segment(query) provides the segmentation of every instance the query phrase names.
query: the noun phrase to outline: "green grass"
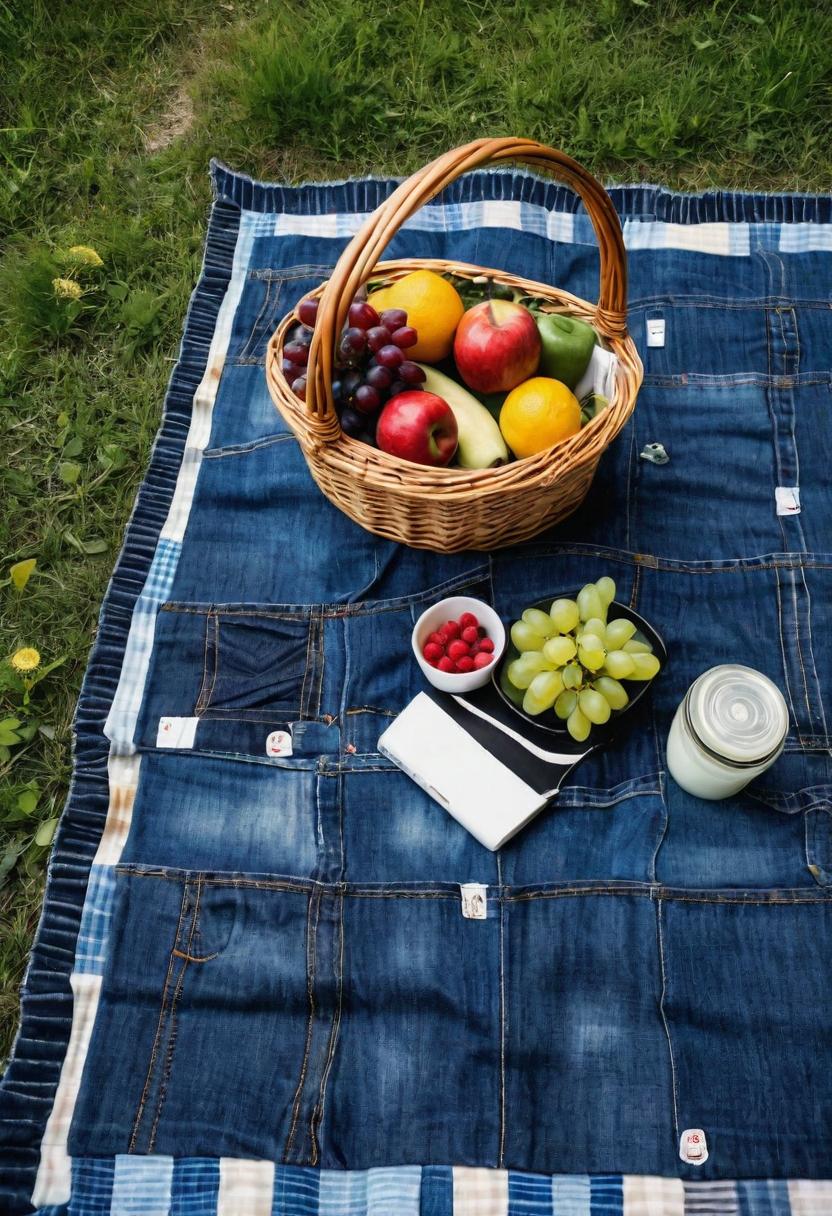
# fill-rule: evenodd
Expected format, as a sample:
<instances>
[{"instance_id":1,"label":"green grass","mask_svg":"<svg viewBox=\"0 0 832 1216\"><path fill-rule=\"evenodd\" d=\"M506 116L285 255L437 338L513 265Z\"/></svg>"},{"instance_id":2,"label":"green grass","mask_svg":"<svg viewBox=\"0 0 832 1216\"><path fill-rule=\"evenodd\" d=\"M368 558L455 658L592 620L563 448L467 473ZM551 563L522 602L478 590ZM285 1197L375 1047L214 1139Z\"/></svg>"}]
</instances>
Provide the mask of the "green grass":
<instances>
[{"instance_id":1,"label":"green grass","mask_svg":"<svg viewBox=\"0 0 832 1216\"><path fill-rule=\"evenodd\" d=\"M64 659L34 690L22 714L23 685L0 663L0 717L20 720L24 737L0 756L0 901L0 1060L10 1044L17 1020L17 991L38 913L49 846L41 845L65 799L71 768L71 718L106 584L150 447L200 256L209 199L206 165L211 153L255 174L297 180L362 172L405 173L451 145L482 134L527 134L561 146L608 180L659 180L676 187L828 190L831 178L832 16L826 4L617 0L519 0L498 5L470 0L339 0L209 3L205 0L32 1L17 12L0 0L0 44L4 65L0 114L0 235L6 251L0 271L0 392L4 459L0 464L0 658L27 644L40 650L44 663ZM36 557L37 569L22 592L4 581L13 562ZM78 244L94 247L104 262L100 268L74 268L66 250ZM75 277L84 291L78 304L55 298L53 277Z\"/></svg>"}]
</instances>

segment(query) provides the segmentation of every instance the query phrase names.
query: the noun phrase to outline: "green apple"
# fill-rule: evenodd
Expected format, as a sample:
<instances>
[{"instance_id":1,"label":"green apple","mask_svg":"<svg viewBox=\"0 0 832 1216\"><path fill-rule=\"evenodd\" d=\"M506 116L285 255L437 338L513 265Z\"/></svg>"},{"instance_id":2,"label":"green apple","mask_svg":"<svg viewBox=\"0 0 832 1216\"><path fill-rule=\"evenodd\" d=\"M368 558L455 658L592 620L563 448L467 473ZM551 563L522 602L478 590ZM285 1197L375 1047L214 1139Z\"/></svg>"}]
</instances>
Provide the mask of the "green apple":
<instances>
[{"instance_id":1,"label":"green apple","mask_svg":"<svg viewBox=\"0 0 832 1216\"><path fill-rule=\"evenodd\" d=\"M597 338L595 330L587 323L563 314L537 313L535 317L542 344L539 374L556 379L574 389L589 364Z\"/></svg>"}]
</instances>

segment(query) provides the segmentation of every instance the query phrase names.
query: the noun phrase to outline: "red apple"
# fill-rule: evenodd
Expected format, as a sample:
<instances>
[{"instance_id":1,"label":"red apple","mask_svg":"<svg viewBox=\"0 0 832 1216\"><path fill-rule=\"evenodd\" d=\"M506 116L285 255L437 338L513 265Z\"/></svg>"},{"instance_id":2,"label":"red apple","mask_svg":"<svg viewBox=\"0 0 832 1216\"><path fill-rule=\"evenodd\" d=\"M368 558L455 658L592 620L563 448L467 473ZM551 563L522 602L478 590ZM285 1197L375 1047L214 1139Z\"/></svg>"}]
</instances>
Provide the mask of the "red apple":
<instances>
[{"instance_id":1,"label":"red apple","mask_svg":"<svg viewBox=\"0 0 832 1216\"><path fill-rule=\"evenodd\" d=\"M507 300L493 299L477 304L464 314L457 329L454 342L454 356L460 376L471 389L483 393L509 391L536 373L541 355L541 340L537 326L531 314L523 306Z\"/></svg>"},{"instance_id":2,"label":"red apple","mask_svg":"<svg viewBox=\"0 0 832 1216\"><path fill-rule=\"evenodd\" d=\"M429 391L403 391L389 400L379 416L376 433L376 441L380 449L392 455L417 463L434 466L443 466L449 463L457 449L458 433L455 415L447 403L439 396Z\"/></svg>"}]
</instances>

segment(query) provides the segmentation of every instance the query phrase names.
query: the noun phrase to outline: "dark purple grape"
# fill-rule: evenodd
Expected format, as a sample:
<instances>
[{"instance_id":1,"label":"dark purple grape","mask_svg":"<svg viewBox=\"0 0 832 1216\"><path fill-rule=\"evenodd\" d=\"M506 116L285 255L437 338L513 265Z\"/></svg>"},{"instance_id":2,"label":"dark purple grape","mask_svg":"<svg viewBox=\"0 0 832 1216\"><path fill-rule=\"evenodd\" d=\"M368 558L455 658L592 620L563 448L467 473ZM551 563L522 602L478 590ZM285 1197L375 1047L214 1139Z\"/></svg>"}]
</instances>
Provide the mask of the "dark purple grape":
<instances>
[{"instance_id":1,"label":"dark purple grape","mask_svg":"<svg viewBox=\"0 0 832 1216\"><path fill-rule=\"evenodd\" d=\"M370 350L375 353L383 347L391 342L391 333L385 326L375 326L367 330L367 344Z\"/></svg>"},{"instance_id":2,"label":"dark purple grape","mask_svg":"<svg viewBox=\"0 0 832 1216\"><path fill-rule=\"evenodd\" d=\"M336 403L341 400L343 389L342 383L338 378L332 381L332 393L333 399Z\"/></svg>"},{"instance_id":3,"label":"dark purple grape","mask_svg":"<svg viewBox=\"0 0 832 1216\"><path fill-rule=\"evenodd\" d=\"M422 391L422 385L418 383L408 383L402 380L396 380L391 386L389 392L389 399L403 392L416 391Z\"/></svg>"},{"instance_id":4,"label":"dark purple grape","mask_svg":"<svg viewBox=\"0 0 832 1216\"><path fill-rule=\"evenodd\" d=\"M311 343L312 339L312 331L302 325L297 325L291 329L287 335L287 341L291 343L299 343L308 347Z\"/></svg>"},{"instance_id":5,"label":"dark purple grape","mask_svg":"<svg viewBox=\"0 0 832 1216\"><path fill-rule=\"evenodd\" d=\"M355 326L349 326L343 332L341 338L341 348L347 350L354 354L362 354L366 347L366 334L364 330Z\"/></svg>"},{"instance_id":6,"label":"dark purple grape","mask_svg":"<svg viewBox=\"0 0 832 1216\"><path fill-rule=\"evenodd\" d=\"M306 397L306 393L307 381L306 376L301 376L294 380L291 386L294 394L300 399L305 401Z\"/></svg>"},{"instance_id":7,"label":"dark purple grape","mask_svg":"<svg viewBox=\"0 0 832 1216\"><path fill-rule=\"evenodd\" d=\"M343 432L348 435L354 437L358 437L364 429L365 423L365 417L355 410L346 407L342 412L340 422Z\"/></svg>"},{"instance_id":8,"label":"dark purple grape","mask_svg":"<svg viewBox=\"0 0 832 1216\"><path fill-rule=\"evenodd\" d=\"M284 357L281 362L281 369L284 375L290 380L296 377L299 365Z\"/></svg>"},{"instance_id":9,"label":"dark purple grape","mask_svg":"<svg viewBox=\"0 0 832 1216\"><path fill-rule=\"evenodd\" d=\"M301 321L306 327L314 328L315 323L319 306L319 300L311 298L306 298L300 302L297 311Z\"/></svg>"},{"instance_id":10,"label":"dark purple grape","mask_svg":"<svg viewBox=\"0 0 832 1216\"><path fill-rule=\"evenodd\" d=\"M356 301L349 307L348 317L350 326L359 328L365 331L379 325L379 316L376 310L366 301Z\"/></svg>"},{"instance_id":11,"label":"dark purple grape","mask_svg":"<svg viewBox=\"0 0 832 1216\"><path fill-rule=\"evenodd\" d=\"M359 372L352 370L346 373L341 379L342 389L342 399L346 401L351 401L357 390L363 382L363 377Z\"/></svg>"},{"instance_id":12,"label":"dark purple grape","mask_svg":"<svg viewBox=\"0 0 832 1216\"><path fill-rule=\"evenodd\" d=\"M420 384L426 380L426 374L418 364L409 360L405 360L398 368L398 377L409 385Z\"/></svg>"},{"instance_id":13,"label":"dark purple grape","mask_svg":"<svg viewBox=\"0 0 832 1216\"><path fill-rule=\"evenodd\" d=\"M308 363L309 347L300 343L293 342L286 345L283 352L284 358L297 365L304 366Z\"/></svg>"},{"instance_id":14,"label":"dark purple grape","mask_svg":"<svg viewBox=\"0 0 832 1216\"><path fill-rule=\"evenodd\" d=\"M407 325L407 313L401 309L387 309L382 312L380 316L380 322L392 332Z\"/></svg>"},{"instance_id":15,"label":"dark purple grape","mask_svg":"<svg viewBox=\"0 0 832 1216\"><path fill-rule=\"evenodd\" d=\"M392 343L402 348L408 348L414 345L418 342L418 334L415 328L411 326L403 326L393 332L391 339Z\"/></svg>"},{"instance_id":16,"label":"dark purple grape","mask_svg":"<svg viewBox=\"0 0 832 1216\"><path fill-rule=\"evenodd\" d=\"M388 344L376 352L376 360L379 365L393 369L397 369L404 360L404 355L399 347L391 344Z\"/></svg>"},{"instance_id":17,"label":"dark purple grape","mask_svg":"<svg viewBox=\"0 0 832 1216\"><path fill-rule=\"evenodd\" d=\"M379 365L374 365L367 370L365 377L366 383L379 391L383 391L389 388L393 378L393 373L389 368Z\"/></svg>"},{"instance_id":18,"label":"dark purple grape","mask_svg":"<svg viewBox=\"0 0 832 1216\"><path fill-rule=\"evenodd\" d=\"M381 398L378 390L368 383L364 383L358 388L355 394L355 408L363 413L371 413L378 409L381 404Z\"/></svg>"}]
</instances>

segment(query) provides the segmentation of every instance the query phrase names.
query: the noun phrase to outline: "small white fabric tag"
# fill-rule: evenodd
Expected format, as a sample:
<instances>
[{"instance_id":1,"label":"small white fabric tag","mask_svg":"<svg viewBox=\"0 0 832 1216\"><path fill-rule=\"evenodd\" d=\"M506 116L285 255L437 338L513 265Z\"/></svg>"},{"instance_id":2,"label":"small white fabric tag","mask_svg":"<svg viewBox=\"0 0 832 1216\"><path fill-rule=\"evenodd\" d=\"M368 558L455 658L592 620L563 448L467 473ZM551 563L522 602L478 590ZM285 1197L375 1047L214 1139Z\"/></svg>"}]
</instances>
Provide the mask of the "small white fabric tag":
<instances>
[{"instance_id":1,"label":"small white fabric tag","mask_svg":"<svg viewBox=\"0 0 832 1216\"><path fill-rule=\"evenodd\" d=\"M800 496L799 487L791 487L777 486L775 490L776 512L778 516L795 514L800 513Z\"/></svg>"},{"instance_id":2,"label":"small white fabric tag","mask_svg":"<svg viewBox=\"0 0 832 1216\"><path fill-rule=\"evenodd\" d=\"M486 919L487 913L487 885L471 883L461 885L460 889L461 895L463 917L471 919Z\"/></svg>"},{"instance_id":3,"label":"small white fabric tag","mask_svg":"<svg viewBox=\"0 0 832 1216\"><path fill-rule=\"evenodd\" d=\"M648 318L646 321L647 347L664 347L665 343L665 318Z\"/></svg>"},{"instance_id":4,"label":"small white fabric tag","mask_svg":"<svg viewBox=\"0 0 832 1216\"><path fill-rule=\"evenodd\" d=\"M165 716L160 718L157 731L156 748L192 749L194 745L196 732L199 721L199 717L185 717Z\"/></svg>"},{"instance_id":5,"label":"small white fabric tag","mask_svg":"<svg viewBox=\"0 0 832 1216\"><path fill-rule=\"evenodd\" d=\"M293 747L292 736L288 731L280 730L275 730L268 735L266 742L266 755L272 757L280 757L291 756L293 753Z\"/></svg>"},{"instance_id":6,"label":"small white fabric tag","mask_svg":"<svg viewBox=\"0 0 832 1216\"><path fill-rule=\"evenodd\" d=\"M702 1129L686 1129L681 1133L679 1154L681 1159L688 1164L700 1166L708 1159L708 1150L705 1134Z\"/></svg>"}]
</instances>

